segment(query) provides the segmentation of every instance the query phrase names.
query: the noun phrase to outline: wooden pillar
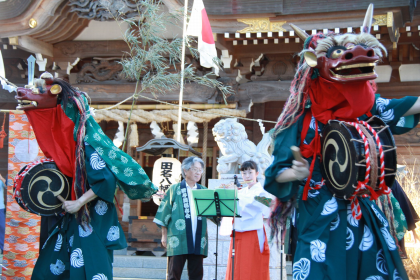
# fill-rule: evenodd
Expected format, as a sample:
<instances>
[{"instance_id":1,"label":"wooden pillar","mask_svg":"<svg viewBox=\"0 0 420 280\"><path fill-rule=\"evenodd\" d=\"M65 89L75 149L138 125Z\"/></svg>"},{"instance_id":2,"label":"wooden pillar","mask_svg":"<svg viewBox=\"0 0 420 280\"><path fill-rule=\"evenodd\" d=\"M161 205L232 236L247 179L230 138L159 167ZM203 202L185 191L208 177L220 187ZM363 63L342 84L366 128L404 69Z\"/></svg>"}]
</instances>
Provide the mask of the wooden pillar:
<instances>
[{"instance_id":1,"label":"wooden pillar","mask_svg":"<svg viewBox=\"0 0 420 280\"><path fill-rule=\"evenodd\" d=\"M204 162L204 167L201 182L201 184L205 186L206 184L206 176L207 158L207 146L208 128L208 122L203 122L203 129L204 133L203 140L203 149L202 158Z\"/></svg>"},{"instance_id":2,"label":"wooden pillar","mask_svg":"<svg viewBox=\"0 0 420 280\"><path fill-rule=\"evenodd\" d=\"M213 163L212 168L212 178L214 179L218 178L216 177L217 173L217 158L218 150L219 150L218 146L214 146L213 149L213 156L212 154L213 158L212 163Z\"/></svg>"},{"instance_id":3,"label":"wooden pillar","mask_svg":"<svg viewBox=\"0 0 420 280\"><path fill-rule=\"evenodd\" d=\"M143 152L137 152L136 150L136 159L139 163L141 167L142 166L143 168ZM141 201L139 200L137 200L137 215L138 217L141 216Z\"/></svg>"}]
</instances>

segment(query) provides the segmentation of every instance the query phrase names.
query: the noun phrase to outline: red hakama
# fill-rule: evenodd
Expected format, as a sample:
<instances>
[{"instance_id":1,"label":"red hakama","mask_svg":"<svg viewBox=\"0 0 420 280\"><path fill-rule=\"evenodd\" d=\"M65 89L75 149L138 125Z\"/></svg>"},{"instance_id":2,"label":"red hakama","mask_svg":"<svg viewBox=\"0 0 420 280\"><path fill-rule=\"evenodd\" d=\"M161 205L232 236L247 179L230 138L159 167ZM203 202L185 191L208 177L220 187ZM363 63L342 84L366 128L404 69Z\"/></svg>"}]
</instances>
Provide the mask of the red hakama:
<instances>
[{"instance_id":1,"label":"red hakama","mask_svg":"<svg viewBox=\"0 0 420 280\"><path fill-rule=\"evenodd\" d=\"M269 260L270 254L265 229L264 230L265 239L264 244L264 249L261 254L257 231L256 230L241 232L236 232L235 243L235 251L234 280L270 280L269 269ZM232 280L232 240L231 238L229 253L229 255L225 280Z\"/></svg>"}]
</instances>

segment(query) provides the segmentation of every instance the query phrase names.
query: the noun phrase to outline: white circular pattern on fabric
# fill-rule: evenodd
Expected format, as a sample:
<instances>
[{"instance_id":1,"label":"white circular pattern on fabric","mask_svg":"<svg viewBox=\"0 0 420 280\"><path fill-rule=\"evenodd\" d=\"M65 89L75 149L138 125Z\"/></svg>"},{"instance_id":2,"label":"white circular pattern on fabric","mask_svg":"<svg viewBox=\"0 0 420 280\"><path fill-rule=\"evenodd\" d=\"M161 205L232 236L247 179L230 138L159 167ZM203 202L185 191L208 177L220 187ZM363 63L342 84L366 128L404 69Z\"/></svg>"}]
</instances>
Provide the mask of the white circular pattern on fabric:
<instances>
[{"instance_id":1,"label":"white circular pattern on fabric","mask_svg":"<svg viewBox=\"0 0 420 280\"><path fill-rule=\"evenodd\" d=\"M131 188L128 192L129 196L134 197L138 195L138 191L136 189Z\"/></svg>"},{"instance_id":2,"label":"white circular pattern on fabric","mask_svg":"<svg viewBox=\"0 0 420 280\"><path fill-rule=\"evenodd\" d=\"M114 241L119 239L120 237L120 232L118 227L116 226L112 226L109 230L107 236L108 241Z\"/></svg>"},{"instance_id":3,"label":"white circular pattern on fabric","mask_svg":"<svg viewBox=\"0 0 420 280\"><path fill-rule=\"evenodd\" d=\"M101 130L103 129L98 129L98 133L105 136L105 133Z\"/></svg>"},{"instance_id":4,"label":"white circular pattern on fabric","mask_svg":"<svg viewBox=\"0 0 420 280\"><path fill-rule=\"evenodd\" d=\"M177 191L177 195L181 195L181 191L179 187L178 187Z\"/></svg>"},{"instance_id":5,"label":"white circular pattern on fabric","mask_svg":"<svg viewBox=\"0 0 420 280\"><path fill-rule=\"evenodd\" d=\"M316 125L316 121L313 115L310 122L310 128L315 131ZM318 131L321 131L320 127L318 125Z\"/></svg>"},{"instance_id":6,"label":"white circular pattern on fabric","mask_svg":"<svg viewBox=\"0 0 420 280\"><path fill-rule=\"evenodd\" d=\"M399 232L396 234L398 239L401 240L404 236L405 235L404 232Z\"/></svg>"},{"instance_id":7,"label":"white circular pattern on fabric","mask_svg":"<svg viewBox=\"0 0 420 280\"><path fill-rule=\"evenodd\" d=\"M305 258L301 258L301 259L293 264L293 280L305 280L308 276L310 272L310 260L309 260Z\"/></svg>"},{"instance_id":8,"label":"white circular pattern on fabric","mask_svg":"<svg viewBox=\"0 0 420 280\"><path fill-rule=\"evenodd\" d=\"M312 259L317 262L324 262L325 260L325 254L327 247L325 243L320 240L315 240L310 242L311 246L310 244L311 255Z\"/></svg>"},{"instance_id":9,"label":"white circular pattern on fabric","mask_svg":"<svg viewBox=\"0 0 420 280\"><path fill-rule=\"evenodd\" d=\"M371 231L367 225L365 225L364 228L364 232L363 237L359 246L359 250L364 251L365 251L369 250L372 246L374 242L374 238L372 233L371 232Z\"/></svg>"},{"instance_id":10,"label":"white circular pattern on fabric","mask_svg":"<svg viewBox=\"0 0 420 280\"><path fill-rule=\"evenodd\" d=\"M329 215L336 211L338 207L338 205L335 197L332 197L331 199L327 201L324 205L323 212L322 210L321 215L326 216L324 215Z\"/></svg>"},{"instance_id":11,"label":"white circular pattern on fabric","mask_svg":"<svg viewBox=\"0 0 420 280\"><path fill-rule=\"evenodd\" d=\"M119 172L118 168L116 166L112 166L111 169L113 173L118 174Z\"/></svg>"},{"instance_id":12,"label":"white circular pattern on fabric","mask_svg":"<svg viewBox=\"0 0 420 280\"><path fill-rule=\"evenodd\" d=\"M394 118L394 109L389 109L391 110L388 110L380 114L380 118L386 123L391 122Z\"/></svg>"},{"instance_id":13,"label":"white circular pattern on fabric","mask_svg":"<svg viewBox=\"0 0 420 280\"><path fill-rule=\"evenodd\" d=\"M179 245L179 239L175 236L173 236L168 239L168 243L169 247L174 248L178 247Z\"/></svg>"},{"instance_id":14,"label":"white circular pattern on fabric","mask_svg":"<svg viewBox=\"0 0 420 280\"><path fill-rule=\"evenodd\" d=\"M400 217L402 221L405 221L406 219L405 215L403 214L405 213L401 213Z\"/></svg>"},{"instance_id":15,"label":"white circular pattern on fabric","mask_svg":"<svg viewBox=\"0 0 420 280\"><path fill-rule=\"evenodd\" d=\"M107 203L101 200L98 200L95 206L95 210L97 214L102 216L103 215L107 212L108 208L108 207Z\"/></svg>"},{"instance_id":16,"label":"white circular pattern on fabric","mask_svg":"<svg viewBox=\"0 0 420 280\"><path fill-rule=\"evenodd\" d=\"M311 190L311 188L308 192L308 197L311 198L315 198L320 192L316 190Z\"/></svg>"},{"instance_id":17,"label":"white circular pattern on fabric","mask_svg":"<svg viewBox=\"0 0 420 280\"><path fill-rule=\"evenodd\" d=\"M58 234L57 239L54 250L55 251L57 252L61 250L63 238L61 234Z\"/></svg>"},{"instance_id":18,"label":"white circular pattern on fabric","mask_svg":"<svg viewBox=\"0 0 420 280\"><path fill-rule=\"evenodd\" d=\"M168 214L164 219L165 224L168 224L170 217L171 219L171 214Z\"/></svg>"},{"instance_id":19,"label":"white circular pattern on fabric","mask_svg":"<svg viewBox=\"0 0 420 280\"><path fill-rule=\"evenodd\" d=\"M383 236L388 246L389 250L393 251L394 249L395 251L396 247L393 237L390 234L387 228L383 227L380 229Z\"/></svg>"},{"instance_id":20,"label":"white circular pattern on fabric","mask_svg":"<svg viewBox=\"0 0 420 280\"><path fill-rule=\"evenodd\" d=\"M128 167L124 169L124 175L127 177L131 177L133 174L133 172L131 168Z\"/></svg>"},{"instance_id":21,"label":"white circular pattern on fabric","mask_svg":"<svg viewBox=\"0 0 420 280\"><path fill-rule=\"evenodd\" d=\"M104 153L104 151L102 147L98 147L94 149L98 152L98 153L101 157Z\"/></svg>"},{"instance_id":22,"label":"white circular pattern on fabric","mask_svg":"<svg viewBox=\"0 0 420 280\"><path fill-rule=\"evenodd\" d=\"M395 269L393 275L393 280L403 280L400 276L397 270L398 269Z\"/></svg>"},{"instance_id":23,"label":"white circular pattern on fabric","mask_svg":"<svg viewBox=\"0 0 420 280\"><path fill-rule=\"evenodd\" d=\"M95 170L99 170L103 169L106 165L106 164L102 159L97 152L93 152L90 158L90 163L91 167Z\"/></svg>"},{"instance_id":24,"label":"white circular pattern on fabric","mask_svg":"<svg viewBox=\"0 0 420 280\"><path fill-rule=\"evenodd\" d=\"M108 157L113 160L115 159L117 155L116 155L115 151L111 150L108 152Z\"/></svg>"},{"instance_id":25,"label":"white circular pattern on fabric","mask_svg":"<svg viewBox=\"0 0 420 280\"><path fill-rule=\"evenodd\" d=\"M367 278L365 279L368 280L383 280L385 279L381 276L375 275L374 276L370 276Z\"/></svg>"},{"instance_id":26,"label":"white circular pattern on fabric","mask_svg":"<svg viewBox=\"0 0 420 280\"><path fill-rule=\"evenodd\" d=\"M100 273L101 274L98 274L94 276L93 276L92 280L108 280L108 279L104 274Z\"/></svg>"},{"instance_id":27,"label":"white circular pattern on fabric","mask_svg":"<svg viewBox=\"0 0 420 280\"><path fill-rule=\"evenodd\" d=\"M354 242L354 235L351 229L347 227L346 240L346 250L352 249L350 248L353 246Z\"/></svg>"},{"instance_id":28,"label":"white circular pattern on fabric","mask_svg":"<svg viewBox=\"0 0 420 280\"><path fill-rule=\"evenodd\" d=\"M177 208L177 204L175 201L172 206L172 212L176 210Z\"/></svg>"},{"instance_id":29,"label":"white circular pattern on fabric","mask_svg":"<svg viewBox=\"0 0 420 280\"><path fill-rule=\"evenodd\" d=\"M94 140L96 141L100 141L101 139L100 135L98 133L94 133L93 136Z\"/></svg>"},{"instance_id":30,"label":"white circular pattern on fabric","mask_svg":"<svg viewBox=\"0 0 420 280\"><path fill-rule=\"evenodd\" d=\"M125 165L128 161L128 159L126 157L122 156L121 155L121 160Z\"/></svg>"},{"instance_id":31,"label":"white circular pattern on fabric","mask_svg":"<svg viewBox=\"0 0 420 280\"><path fill-rule=\"evenodd\" d=\"M146 198L150 198L153 194L153 192L149 190L145 192L144 193L144 197Z\"/></svg>"},{"instance_id":32,"label":"white circular pattern on fabric","mask_svg":"<svg viewBox=\"0 0 420 280\"><path fill-rule=\"evenodd\" d=\"M72 235L69 239L69 246L72 247L73 247L73 245L74 235Z\"/></svg>"},{"instance_id":33,"label":"white circular pattern on fabric","mask_svg":"<svg viewBox=\"0 0 420 280\"><path fill-rule=\"evenodd\" d=\"M128 185L135 186L137 183L133 181L130 181L128 184Z\"/></svg>"},{"instance_id":34,"label":"white circular pattern on fabric","mask_svg":"<svg viewBox=\"0 0 420 280\"><path fill-rule=\"evenodd\" d=\"M400 127L404 127L405 125L405 117L401 117L396 125L396 126Z\"/></svg>"},{"instance_id":35,"label":"white circular pattern on fabric","mask_svg":"<svg viewBox=\"0 0 420 280\"><path fill-rule=\"evenodd\" d=\"M396 220L394 220L394 227L397 228L399 227L399 222Z\"/></svg>"},{"instance_id":36,"label":"white circular pattern on fabric","mask_svg":"<svg viewBox=\"0 0 420 280\"><path fill-rule=\"evenodd\" d=\"M120 149L114 145L113 146L112 144L111 149L115 151L120 151Z\"/></svg>"},{"instance_id":37,"label":"white circular pattern on fabric","mask_svg":"<svg viewBox=\"0 0 420 280\"><path fill-rule=\"evenodd\" d=\"M371 206L372 209L375 214L381 223L386 227L390 226L389 225L388 222L385 217L382 216L376 208L376 204L372 203Z\"/></svg>"},{"instance_id":38,"label":"white circular pattern on fabric","mask_svg":"<svg viewBox=\"0 0 420 280\"><path fill-rule=\"evenodd\" d=\"M177 230L181 231L185 229L186 223L185 225L185 220L183 219L179 219L175 222L175 226Z\"/></svg>"},{"instance_id":39,"label":"white circular pattern on fabric","mask_svg":"<svg viewBox=\"0 0 420 280\"><path fill-rule=\"evenodd\" d=\"M90 223L87 227L87 228L86 232L85 229L80 225L78 226L79 232L79 236L82 237L86 237L90 235L92 233L92 229Z\"/></svg>"},{"instance_id":40,"label":"white circular pattern on fabric","mask_svg":"<svg viewBox=\"0 0 420 280\"><path fill-rule=\"evenodd\" d=\"M204 249L206 247L207 243L207 241L206 237L202 237L201 242L201 248Z\"/></svg>"},{"instance_id":41,"label":"white circular pattern on fabric","mask_svg":"<svg viewBox=\"0 0 420 280\"><path fill-rule=\"evenodd\" d=\"M138 170L139 174L142 175L146 175L146 173L142 167L141 166Z\"/></svg>"},{"instance_id":42,"label":"white circular pattern on fabric","mask_svg":"<svg viewBox=\"0 0 420 280\"><path fill-rule=\"evenodd\" d=\"M65 266L63 262L60 260L58 258L55 264L50 264L50 271L55 275L61 275L65 270Z\"/></svg>"},{"instance_id":43,"label":"white circular pattern on fabric","mask_svg":"<svg viewBox=\"0 0 420 280\"><path fill-rule=\"evenodd\" d=\"M71 254L70 259L71 266L78 268L84 266L84 261L82 251L80 248L76 248Z\"/></svg>"},{"instance_id":44,"label":"white circular pattern on fabric","mask_svg":"<svg viewBox=\"0 0 420 280\"><path fill-rule=\"evenodd\" d=\"M359 221L353 217L351 208L351 204L349 202L347 205L347 221L350 225L354 227L358 227L359 223Z\"/></svg>"},{"instance_id":45,"label":"white circular pattern on fabric","mask_svg":"<svg viewBox=\"0 0 420 280\"><path fill-rule=\"evenodd\" d=\"M336 229L339 225L340 221L340 217L338 212L337 214L337 217L331 222L330 231L332 231Z\"/></svg>"},{"instance_id":46,"label":"white circular pattern on fabric","mask_svg":"<svg viewBox=\"0 0 420 280\"><path fill-rule=\"evenodd\" d=\"M381 272L383 274L388 275L388 271L387 268L384 254L383 249L380 249L377 254L376 257L376 267L380 273Z\"/></svg>"},{"instance_id":47,"label":"white circular pattern on fabric","mask_svg":"<svg viewBox=\"0 0 420 280\"><path fill-rule=\"evenodd\" d=\"M380 97L376 100L376 105L377 113L382 113L388 105L389 105L390 101L389 99L385 99Z\"/></svg>"},{"instance_id":48,"label":"white circular pattern on fabric","mask_svg":"<svg viewBox=\"0 0 420 280\"><path fill-rule=\"evenodd\" d=\"M389 99L379 98L376 101L376 105L377 113L384 122L387 123L393 120L394 118L394 111L395 110L391 109L385 111L386 107L389 105L390 101Z\"/></svg>"}]
</instances>

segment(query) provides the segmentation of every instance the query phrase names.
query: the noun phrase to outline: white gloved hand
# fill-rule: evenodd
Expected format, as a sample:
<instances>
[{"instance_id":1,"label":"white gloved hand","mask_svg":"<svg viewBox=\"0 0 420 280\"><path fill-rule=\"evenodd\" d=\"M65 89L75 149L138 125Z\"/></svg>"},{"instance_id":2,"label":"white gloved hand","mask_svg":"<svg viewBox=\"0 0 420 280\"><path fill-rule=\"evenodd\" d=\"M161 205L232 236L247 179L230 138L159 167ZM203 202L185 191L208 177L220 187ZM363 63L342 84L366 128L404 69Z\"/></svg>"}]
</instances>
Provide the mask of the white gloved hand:
<instances>
[{"instance_id":1,"label":"white gloved hand","mask_svg":"<svg viewBox=\"0 0 420 280\"><path fill-rule=\"evenodd\" d=\"M293 172L296 179L300 181L303 180L308 177L310 172L309 169L309 165L307 161L303 159L304 163L300 161L293 160L291 169L292 169Z\"/></svg>"}]
</instances>

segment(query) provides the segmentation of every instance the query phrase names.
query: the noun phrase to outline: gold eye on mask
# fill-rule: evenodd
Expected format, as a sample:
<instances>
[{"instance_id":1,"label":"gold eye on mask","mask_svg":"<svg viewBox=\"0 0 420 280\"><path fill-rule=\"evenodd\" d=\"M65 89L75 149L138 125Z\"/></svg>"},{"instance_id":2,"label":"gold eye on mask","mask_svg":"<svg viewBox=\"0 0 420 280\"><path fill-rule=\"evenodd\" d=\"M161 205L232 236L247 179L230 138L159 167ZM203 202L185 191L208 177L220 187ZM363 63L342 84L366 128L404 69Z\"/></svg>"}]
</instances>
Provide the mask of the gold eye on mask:
<instances>
[{"instance_id":1,"label":"gold eye on mask","mask_svg":"<svg viewBox=\"0 0 420 280\"><path fill-rule=\"evenodd\" d=\"M55 95L61 93L62 89L60 85L56 84L54 85L50 88L50 92Z\"/></svg>"},{"instance_id":2,"label":"gold eye on mask","mask_svg":"<svg viewBox=\"0 0 420 280\"><path fill-rule=\"evenodd\" d=\"M340 57L344 54L344 50L342 49L337 49L336 51L335 49L331 55L331 58L336 59Z\"/></svg>"}]
</instances>

